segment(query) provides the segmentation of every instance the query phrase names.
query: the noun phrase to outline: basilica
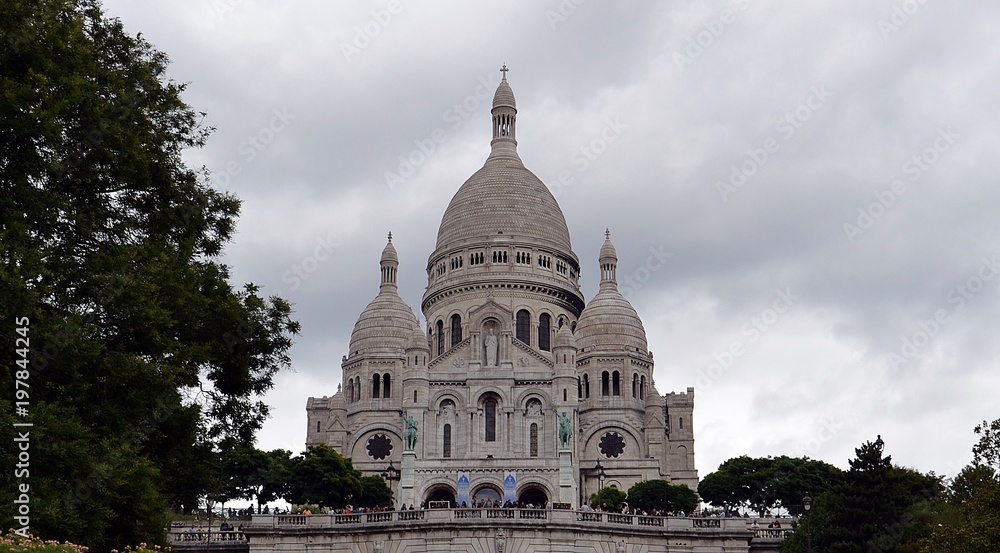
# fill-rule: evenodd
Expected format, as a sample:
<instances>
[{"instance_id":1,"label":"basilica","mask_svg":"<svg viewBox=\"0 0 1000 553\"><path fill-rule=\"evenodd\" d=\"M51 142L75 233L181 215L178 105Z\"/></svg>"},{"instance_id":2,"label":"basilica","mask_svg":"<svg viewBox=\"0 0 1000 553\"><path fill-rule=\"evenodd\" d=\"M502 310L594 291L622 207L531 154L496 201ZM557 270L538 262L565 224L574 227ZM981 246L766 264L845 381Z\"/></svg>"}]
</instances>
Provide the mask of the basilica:
<instances>
[{"instance_id":1,"label":"basilica","mask_svg":"<svg viewBox=\"0 0 1000 553\"><path fill-rule=\"evenodd\" d=\"M427 285L421 304L425 328L397 292L398 259L390 236L381 256L378 293L358 317L342 365L343 381L335 395L307 399L307 446L328 443L364 473L387 476L398 503L458 506L486 501L579 508L603 485L624 491L637 482L658 478L697 489L693 427L694 389L661 395L653 385L653 362L642 321L616 285L617 254L608 232L599 254L600 291L586 302L579 284L581 269L563 213L550 191L522 162L517 153L517 108L505 73L493 99L491 151L484 164L456 191L441 220L436 245L427 262Z\"/></svg>"}]
</instances>

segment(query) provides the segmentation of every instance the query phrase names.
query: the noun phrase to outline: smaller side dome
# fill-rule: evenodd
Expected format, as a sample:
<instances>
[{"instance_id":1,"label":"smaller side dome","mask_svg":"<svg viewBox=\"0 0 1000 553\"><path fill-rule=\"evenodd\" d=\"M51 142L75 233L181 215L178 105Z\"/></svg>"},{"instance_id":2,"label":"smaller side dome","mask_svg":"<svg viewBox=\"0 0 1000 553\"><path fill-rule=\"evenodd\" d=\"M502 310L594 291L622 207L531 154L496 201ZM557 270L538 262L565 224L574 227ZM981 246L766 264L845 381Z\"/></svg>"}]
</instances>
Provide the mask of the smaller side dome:
<instances>
[{"instance_id":1,"label":"smaller side dome","mask_svg":"<svg viewBox=\"0 0 1000 553\"><path fill-rule=\"evenodd\" d=\"M398 262L396 251L391 242L391 232L380 259L381 279L379 294L371 301L358 317L351 336L349 356L366 352L398 353L408 346L414 328L419 328L419 324L411 308L398 296L396 283Z\"/></svg>"},{"instance_id":2,"label":"smaller side dome","mask_svg":"<svg viewBox=\"0 0 1000 553\"><path fill-rule=\"evenodd\" d=\"M553 342L553 349L562 348L569 348L576 349L577 346L575 337L568 324L564 324L556 333Z\"/></svg>"},{"instance_id":3,"label":"smaller side dome","mask_svg":"<svg viewBox=\"0 0 1000 553\"><path fill-rule=\"evenodd\" d=\"M605 230L606 239L600 254L601 281L598 294L590 301L580 315L576 330L576 344L581 352L594 350L605 351L637 351L647 353L647 342L645 330L636 311L624 296L619 291L616 280L617 257L615 249L610 240L610 231Z\"/></svg>"},{"instance_id":4,"label":"smaller side dome","mask_svg":"<svg viewBox=\"0 0 1000 553\"><path fill-rule=\"evenodd\" d=\"M418 324L414 327L410 337L410 341L407 350L415 350L423 352L430 353L430 349L425 335Z\"/></svg>"}]
</instances>

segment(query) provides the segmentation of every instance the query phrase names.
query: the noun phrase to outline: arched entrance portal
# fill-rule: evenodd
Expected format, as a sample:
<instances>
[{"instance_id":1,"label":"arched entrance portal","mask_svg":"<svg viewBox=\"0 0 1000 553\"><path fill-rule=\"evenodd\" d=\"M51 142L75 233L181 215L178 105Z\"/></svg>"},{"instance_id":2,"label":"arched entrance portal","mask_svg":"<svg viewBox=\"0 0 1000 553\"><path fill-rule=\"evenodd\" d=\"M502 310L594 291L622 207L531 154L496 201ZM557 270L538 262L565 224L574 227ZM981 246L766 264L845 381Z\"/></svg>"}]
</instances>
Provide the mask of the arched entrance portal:
<instances>
[{"instance_id":1,"label":"arched entrance portal","mask_svg":"<svg viewBox=\"0 0 1000 553\"><path fill-rule=\"evenodd\" d=\"M548 504L549 499L547 493L542 487L535 485L529 485L522 489L518 498L518 502L525 505L539 506Z\"/></svg>"},{"instance_id":2,"label":"arched entrance portal","mask_svg":"<svg viewBox=\"0 0 1000 553\"><path fill-rule=\"evenodd\" d=\"M476 489L472 496L474 505L479 506L481 501L483 506L503 505L502 494L496 487L485 485L477 489Z\"/></svg>"},{"instance_id":3,"label":"arched entrance portal","mask_svg":"<svg viewBox=\"0 0 1000 553\"><path fill-rule=\"evenodd\" d=\"M430 508L436 507L431 502L448 502L448 507L453 509L456 505L456 494L454 490L447 486L443 485L439 485L431 488L427 493L425 497L426 506Z\"/></svg>"}]
</instances>

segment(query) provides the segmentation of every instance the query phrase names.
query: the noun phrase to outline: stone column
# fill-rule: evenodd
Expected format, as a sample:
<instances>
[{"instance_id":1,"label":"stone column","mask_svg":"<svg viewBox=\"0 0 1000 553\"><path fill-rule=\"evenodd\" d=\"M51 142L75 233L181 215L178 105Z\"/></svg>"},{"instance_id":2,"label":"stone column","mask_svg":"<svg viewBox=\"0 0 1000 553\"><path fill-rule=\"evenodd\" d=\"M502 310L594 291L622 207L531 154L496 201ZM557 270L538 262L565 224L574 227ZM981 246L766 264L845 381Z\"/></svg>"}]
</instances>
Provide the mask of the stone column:
<instances>
[{"instance_id":1,"label":"stone column","mask_svg":"<svg viewBox=\"0 0 1000 553\"><path fill-rule=\"evenodd\" d=\"M577 485L574 473L572 458L572 452L567 450L560 450L559 455L559 502L570 503L573 509L577 509Z\"/></svg>"},{"instance_id":2,"label":"stone column","mask_svg":"<svg viewBox=\"0 0 1000 553\"><path fill-rule=\"evenodd\" d=\"M402 461L401 475L399 483L399 501L407 505L419 503L415 498L415 464L416 454L412 451L404 451Z\"/></svg>"}]
</instances>

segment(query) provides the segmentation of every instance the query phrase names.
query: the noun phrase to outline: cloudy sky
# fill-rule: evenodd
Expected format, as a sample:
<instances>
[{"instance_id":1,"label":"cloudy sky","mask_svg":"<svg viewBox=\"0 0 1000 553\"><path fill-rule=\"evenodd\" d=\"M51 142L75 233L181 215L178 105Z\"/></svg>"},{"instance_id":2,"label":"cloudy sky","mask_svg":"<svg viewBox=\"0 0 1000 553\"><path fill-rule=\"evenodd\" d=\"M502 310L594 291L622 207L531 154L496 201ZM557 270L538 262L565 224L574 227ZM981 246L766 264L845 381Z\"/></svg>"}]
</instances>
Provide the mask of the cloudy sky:
<instances>
[{"instance_id":1,"label":"cloudy sky","mask_svg":"<svg viewBox=\"0 0 1000 553\"><path fill-rule=\"evenodd\" d=\"M954 476L970 460L976 422L999 417L1000 190L987 161L1000 159L998 4L907 0L822 3L608 3L556 0L493 3L467 2L266 2L262 0L105 0L106 11L170 55L172 79L190 84L185 97L217 130L204 149L188 153L189 164L210 168L215 184L244 200L238 235L225 253L236 283L252 281L292 301L304 329L292 351L295 372L282 373L268 399L275 413L260 435L261 448L304 449L306 397L334 394L355 318L378 291L378 257L390 229L400 258L400 294L416 311L426 284L425 268L444 209L459 186L482 165L490 149L489 106L504 62L518 101L518 151L525 164L550 187L563 208L581 264L586 298L597 293L597 255L607 226L619 254L619 281L643 320L656 361L655 382L660 393L696 387L696 462L702 477L733 456L806 455L846 468L856 446L881 434L895 463Z\"/></svg>"}]
</instances>

